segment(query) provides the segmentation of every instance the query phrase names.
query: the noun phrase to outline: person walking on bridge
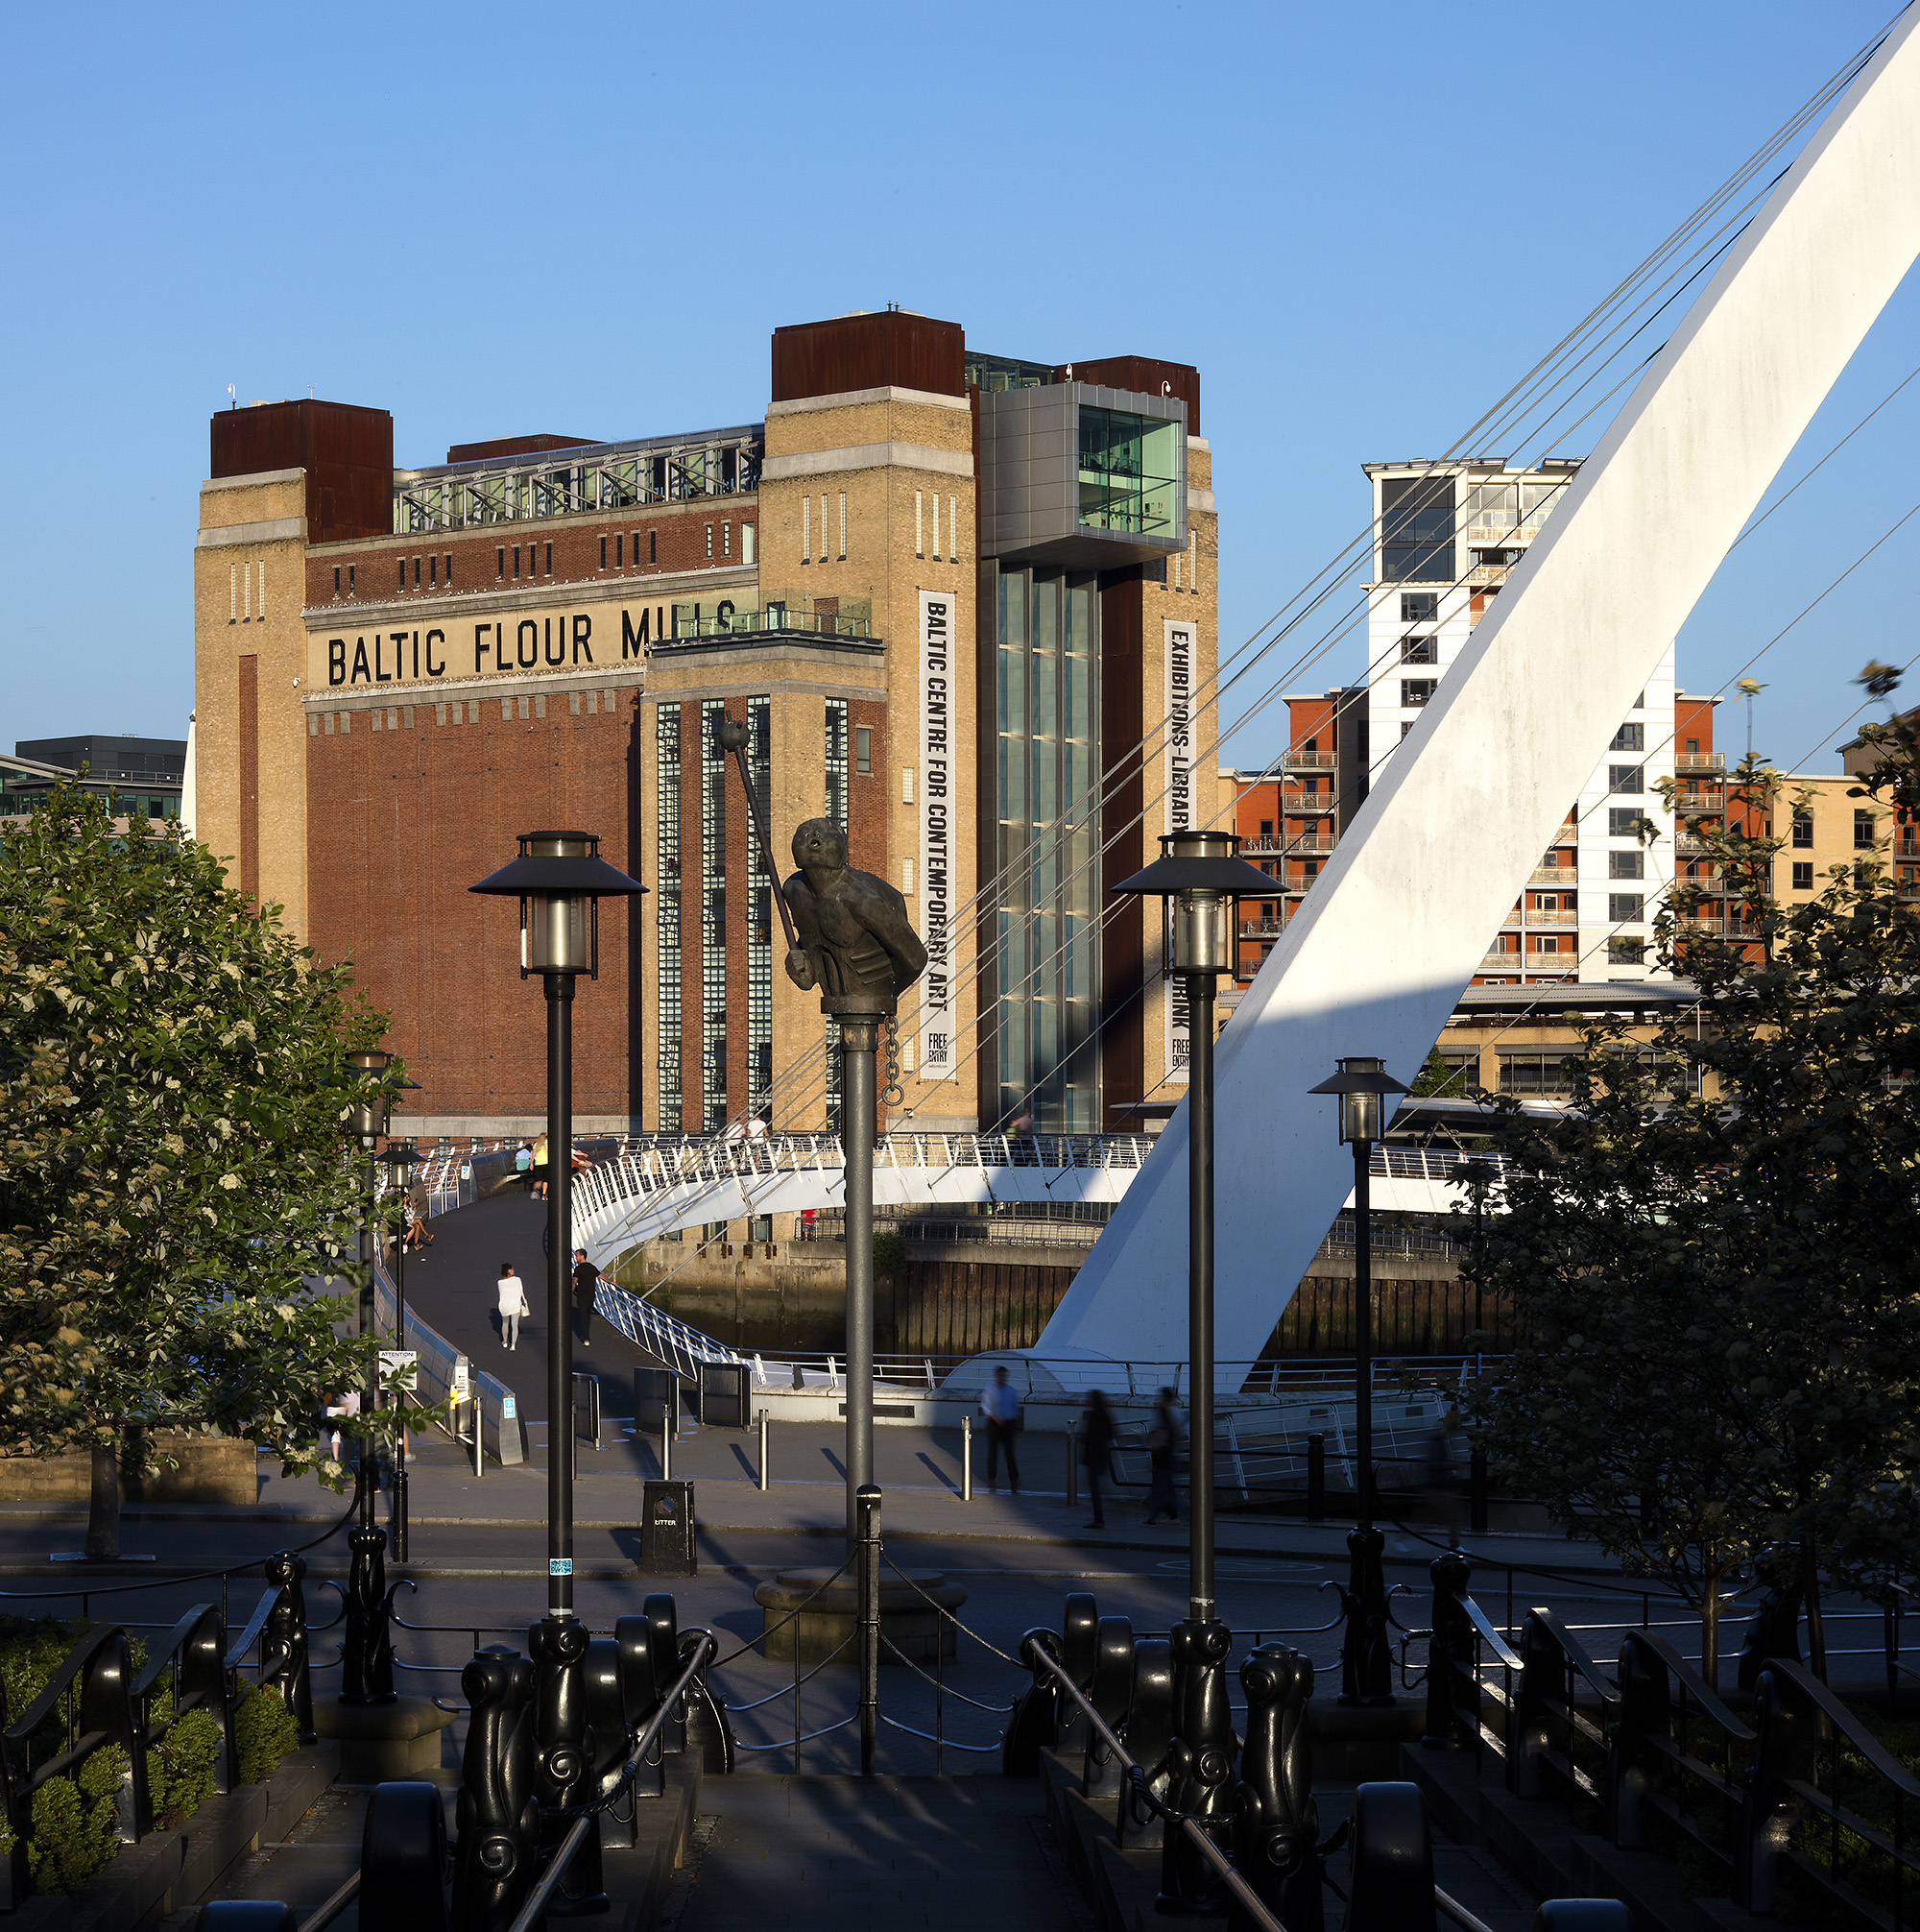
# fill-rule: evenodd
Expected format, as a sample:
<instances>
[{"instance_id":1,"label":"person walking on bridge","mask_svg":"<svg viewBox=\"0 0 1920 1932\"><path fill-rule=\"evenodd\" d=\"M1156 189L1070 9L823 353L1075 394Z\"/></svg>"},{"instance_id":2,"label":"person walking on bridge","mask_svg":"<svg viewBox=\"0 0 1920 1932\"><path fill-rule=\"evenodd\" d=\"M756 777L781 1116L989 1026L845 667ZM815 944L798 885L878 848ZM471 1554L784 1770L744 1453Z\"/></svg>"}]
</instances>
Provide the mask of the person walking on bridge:
<instances>
[{"instance_id":1,"label":"person walking on bridge","mask_svg":"<svg viewBox=\"0 0 1920 1932\"><path fill-rule=\"evenodd\" d=\"M1006 1366L996 1365L993 1382L982 1390L980 1409L985 1419L988 1448L988 1493L996 1493L998 1457L1004 1447L1011 1493L1019 1495L1020 1478L1014 1442L1020 1425L1020 1408L1018 1393L1010 1383Z\"/></svg>"},{"instance_id":2,"label":"person walking on bridge","mask_svg":"<svg viewBox=\"0 0 1920 1932\"><path fill-rule=\"evenodd\" d=\"M520 1320L531 1313L523 1283L510 1262L502 1264L497 1292L503 1347L510 1352L516 1350Z\"/></svg>"},{"instance_id":3,"label":"person walking on bridge","mask_svg":"<svg viewBox=\"0 0 1920 1932\"><path fill-rule=\"evenodd\" d=\"M597 1288L603 1277L599 1268L588 1260L587 1248L582 1246L575 1249L572 1281L577 1329L583 1346L590 1347L592 1324Z\"/></svg>"}]
</instances>

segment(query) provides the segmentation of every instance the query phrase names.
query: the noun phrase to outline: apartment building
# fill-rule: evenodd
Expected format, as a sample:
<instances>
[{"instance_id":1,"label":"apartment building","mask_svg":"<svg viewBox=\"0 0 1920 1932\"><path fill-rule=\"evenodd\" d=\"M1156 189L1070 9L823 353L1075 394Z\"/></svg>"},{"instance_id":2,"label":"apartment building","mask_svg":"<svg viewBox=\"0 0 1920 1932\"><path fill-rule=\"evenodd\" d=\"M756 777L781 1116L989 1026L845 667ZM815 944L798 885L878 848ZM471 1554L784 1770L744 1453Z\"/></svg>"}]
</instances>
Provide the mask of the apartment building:
<instances>
[{"instance_id":1,"label":"apartment building","mask_svg":"<svg viewBox=\"0 0 1920 1932\"><path fill-rule=\"evenodd\" d=\"M1579 465L1572 458L1515 472L1499 459L1366 464L1376 537L1365 595L1366 675L1362 681L1316 693L1289 694L1286 749L1267 771L1232 775L1232 822L1250 840L1250 856L1276 878L1276 898L1242 908L1237 977L1251 978L1368 795L1372 780L1404 740L1559 502ZM1490 943L1475 984L1527 984L1578 979L1626 983L1664 976L1649 956L1655 916L1668 883L1697 863L1702 842L1685 821L1721 822L1726 809L1724 760L1714 748L1715 700L1678 691L1670 643ZM1678 781L1678 812L1665 803L1665 781Z\"/></svg>"}]
</instances>

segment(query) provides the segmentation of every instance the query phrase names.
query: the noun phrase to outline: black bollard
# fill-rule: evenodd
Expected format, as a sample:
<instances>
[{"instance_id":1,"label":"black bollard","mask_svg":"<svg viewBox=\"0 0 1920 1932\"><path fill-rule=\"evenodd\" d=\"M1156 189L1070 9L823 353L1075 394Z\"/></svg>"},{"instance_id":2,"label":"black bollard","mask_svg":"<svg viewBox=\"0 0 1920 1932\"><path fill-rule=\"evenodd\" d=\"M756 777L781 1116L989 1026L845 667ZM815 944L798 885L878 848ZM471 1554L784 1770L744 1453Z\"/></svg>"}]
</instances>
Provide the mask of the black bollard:
<instances>
[{"instance_id":1,"label":"black bollard","mask_svg":"<svg viewBox=\"0 0 1920 1932\"><path fill-rule=\"evenodd\" d=\"M1737 1661L1737 1683L1741 1692L1753 1692L1761 1673L1769 1659L1780 1656L1797 1663L1803 1661L1797 1634L1803 1595L1801 1577L1795 1573L1788 1583L1773 1582L1758 1605L1742 1638Z\"/></svg>"},{"instance_id":2,"label":"black bollard","mask_svg":"<svg viewBox=\"0 0 1920 1932\"><path fill-rule=\"evenodd\" d=\"M590 1633L575 1617L550 1613L529 1628L529 1649L537 1674L537 1740L535 1791L540 1809L542 1846L551 1851L566 1834L572 1822L568 1811L591 1799L592 1744L587 1721L586 1662ZM597 1815L547 1909L551 1917L605 1911L600 1843Z\"/></svg>"},{"instance_id":3,"label":"black bollard","mask_svg":"<svg viewBox=\"0 0 1920 1932\"><path fill-rule=\"evenodd\" d=\"M1429 1567L1432 1600L1423 1747L1434 1751L1465 1750L1474 1738L1478 1719L1476 1695L1467 1688L1474 1672L1476 1631L1463 1605L1473 1573L1465 1554L1455 1549L1433 1559Z\"/></svg>"},{"instance_id":4,"label":"black bollard","mask_svg":"<svg viewBox=\"0 0 1920 1932\"><path fill-rule=\"evenodd\" d=\"M725 1703L708 1682L704 1667L691 1680L684 1696L687 1751L700 1758L703 1773L732 1775L736 1761L736 1747ZM705 1639L701 1631L681 1632L677 1667L683 1669Z\"/></svg>"},{"instance_id":5,"label":"black bollard","mask_svg":"<svg viewBox=\"0 0 1920 1932\"><path fill-rule=\"evenodd\" d=\"M386 1533L377 1526L361 1522L349 1533L350 1563L343 1642L341 1703L350 1705L378 1705L396 1702L390 1626L391 1599L384 1578Z\"/></svg>"},{"instance_id":6,"label":"black bollard","mask_svg":"<svg viewBox=\"0 0 1920 1932\"><path fill-rule=\"evenodd\" d=\"M269 1558L264 1566L265 1580L278 1590L278 1599L269 1614L264 1633L262 1684L271 1684L295 1719L302 1745L315 1742L308 1634L302 1584L307 1568L304 1557L281 1552Z\"/></svg>"},{"instance_id":7,"label":"black bollard","mask_svg":"<svg viewBox=\"0 0 1920 1932\"><path fill-rule=\"evenodd\" d=\"M507 1932L524 1903L533 1880L539 1843L539 1815L534 1797L535 1751L533 1709L536 1677L533 1665L510 1647L496 1645L478 1650L462 1673L461 1683L471 1712L456 1814L457 1836L453 1881L453 1915L462 1932Z\"/></svg>"},{"instance_id":8,"label":"black bollard","mask_svg":"<svg viewBox=\"0 0 1920 1932\"><path fill-rule=\"evenodd\" d=\"M1418 1785L1400 1782L1371 1782L1358 1785L1353 1801L1348 1908L1345 1920L1346 1932L1438 1932L1431 1834Z\"/></svg>"},{"instance_id":9,"label":"black bollard","mask_svg":"<svg viewBox=\"0 0 1920 1932\"><path fill-rule=\"evenodd\" d=\"M1314 1676L1311 1660L1282 1644L1262 1646L1242 1662L1239 1675L1247 1702L1247 1738L1242 1750L1235 1805L1234 1864L1261 1901L1292 1932L1321 1932L1324 1923L1317 1805L1313 1799L1308 1714ZM1252 1920L1236 1896L1229 1905L1229 1932L1252 1932Z\"/></svg>"},{"instance_id":10,"label":"black bollard","mask_svg":"<svg viewBox=\"0 0 1920 1932\"><path fill-rule=\"evenodd\" d=\"M1350 1555L1350 1581L1341 1593L1345 1623L1342 1650L1342 1703L1379 1705L1392 1703L1392 1662L1387 1631L1387 1604L1382 1564L1383 1534L1376 1528L1350 1531L1347 1539Z\"/></svg>"},{"instance_id":11,"label":"black bollard","mask_svg":"<svg viewBox=\"0 0 1920 1932\"><path fill-rule=\"evenodd\" d=\"M1127 1724L1123 1739L1130 1756L1143 1769L1151 1794L1165 1802L1170 1795L1170 1754L1175 1723L1176 1677L1171 1643L1164 1637L1138 1639L1134 1648L1133 1678ZM1142 1826L1148 1843L1159 1828L1159 1819L1135 1813L1134 1822Z\"/></svg>"},{"instance_id":12,"label":"black bollard","mask_svg":"<svg viewBox=\"0 0 1920 1932\"><path fill-rule=\"evenodd\" d=\"M1326 1439L1324 1435L1316 1433L1307 1437L1307 1513L1309 1521L1318 1522L1326 1519Z\"/></svg>"},{"instance_id":13,"label":"black bollard","mask_svg":"<svg viewBox=\"0 0 1920 1932\"><path fill-rule=\"evenodd\" d=\"M662 1695L679 1674L679 1640L676 1601L671 1593L654 1592L644 1598L641 1616L646 1628L646 1645L656 1696ZM684 1698L678 1700L660 1731L660 1751L667 1755L679 1755L687 1750L686 1703Z\"/></svg>"},{"instance_id":14,"label":"black bollard","mask_svg":"<svg viewBox=\"0 0 1920 1932\"><path fill-rule=\"evenodd\" d=\"M1054 1747L1058 1740L1059 1695L1052 1674L1039 1661L1042 1655L1059 1659L1064 1646L1059 1633L1039 1628L1025 1632L1016 1650L1033 1672L1032 1681L1020 1692L1014 1704L1002 1743L1002 1775L1025 1777L1039 1775L1041 1751Z\"/></svg>"},{"instance_id":15,"label":"black bollard","mask_svg":"<svg viewBox=\"0 0 1920 1932\"><path fill-rule=\"evenodd\" d=\"M1488 1466L1485 1449L1476 1443L1471 1449L1469 1485L1470 1510L1470 1532L1476 1535L1487 1534L1488 1526Z\"/></svg>"},{"instance_id":16,"label":"black bollard","mask_svg":"<svg viewBox=\"0 0 1920 1932\"><path fill-rule=\"evenodd\" d=\"M1069 1593L1065 1600L1062 1629L1062 1661L1072 1682L1084 1692L1090 1688L1098 1659L1099 1619L1095 1598L1091 1593ZM1084 1713L1072 1700L1062 1696L1059 1701L1057 1746L1061 1751L1086 1751L1092 1732Z\"/></svg>"},{"instance_id":17,"label":"black bollard","mask_svg":"<svg viewBox=\"0 0 1920 1932\"><path fill-rule=\"evenodd\" d=\"M387 1781L374 1787L364 1820L358 1922L361 1932L450 1932L444 1880L446 1853L444 1813L440 1788L425 1781Z\"/></svg>"},{"instance_id":18,"label":"black bollard","mask_svg":"<svg viewBox=\"0 0 1920 1932\"><path fill-rule=\"evenodd\" d=\"M1130 1620L1122 1616L1100 1617L1095 1636L1095 1661L1089 1690L1090 1700L1102 1722L1118 1736L1126 1728L1132 1698L1135 1668L1135 1643ZM1089 1725L1083 1767L1083 1788L1093 1789L1105 1784L1112 1760L1107 1747Z\"/></svg>"},{"instance_id":19,"label":"black bollard","mask_svg":"<svg viewBox=\"0 0 1920 1932\"><path fill-rule=\"evenodd\" d=\"M1196 1818L1208 1836L1224 1846L1232 1840L1236 1746L1225 1663L1232 1648L1232 1633L1223 1623L1187 1619L1176 1625L1170 1636L1178 1687L1175 1734L1169 1749L1170 1788L1167 1800L1179 1812ZM1161 1888L1155 1910L1164 1915L1217 1915L1224 1907L1223 1888L1212 1867L1183 1830L1168 1826L1163 1835Z\"/></svg>"}]
</instances>

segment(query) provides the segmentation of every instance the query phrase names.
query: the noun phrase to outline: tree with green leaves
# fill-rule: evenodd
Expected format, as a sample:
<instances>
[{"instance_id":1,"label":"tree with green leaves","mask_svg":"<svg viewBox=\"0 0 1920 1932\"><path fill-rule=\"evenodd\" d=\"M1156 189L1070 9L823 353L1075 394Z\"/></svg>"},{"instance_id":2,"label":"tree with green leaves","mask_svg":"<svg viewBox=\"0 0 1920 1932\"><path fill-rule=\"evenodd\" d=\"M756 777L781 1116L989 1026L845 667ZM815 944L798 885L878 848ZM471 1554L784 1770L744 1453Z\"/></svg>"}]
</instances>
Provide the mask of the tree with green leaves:
<instances>
[{"instance_id":1,"label":"tree with green leaves","mask_svg":"<svg viewBox=\"0 0 1920 1932\"><path fill-rule=\"evenodd\" d=\"M1657 923L1657 955L1698 986L1700 1011L1665 1020L1649 1049L1618 1022L1590 1026L1565 1118L1542 1123L1503 1101L1510 1165L1489 1205L1483 1279L1512 1298L1520 1342L1501 1373L1471 1395L1472 1428L1497 1468L1638 1574L1662 1579L1700 1611L1709 1681L1717 1663L1719 1597L1740 1572L1828 1576L1882 1599L1920 1534L1920 924L1878 863L1835 868L1814 899L1788 906L1774 898L1766 809L1782 778L1751 758L1734 777L1733 795L1754 809L1702 828L1735 918L1726 936L1689 923L1705 888L1683 886ZM1915 777L1910 761L1884 781L1895 795Z\"/></svg>"},{"instance_id":2,"label":"tree with green leaves","mask_svg":"<svg viewBox=\"0 0 1920 1932\"><path fill-rule=\"evenodd\" d=\"M322 1443L321 1413L327 1397L365 1385L373 1341L351 1339L351 1304L314 1286L356 1274L361 1198L343 1143L343 1052L378 1035L372 1017L348 1005L346 969L322 967L277 922L227 883L218 861L171 824L117 835L102 801L68 785L25 818L0 826L0 1453L44 1457L84 1447L94 1458L87 1556L117 1556L122 1459L151 1457L161 1430L237 1436L278 1453L288 1474L312 1468L336 1487L345 1475Z\"/></svg>"}]
</instances>

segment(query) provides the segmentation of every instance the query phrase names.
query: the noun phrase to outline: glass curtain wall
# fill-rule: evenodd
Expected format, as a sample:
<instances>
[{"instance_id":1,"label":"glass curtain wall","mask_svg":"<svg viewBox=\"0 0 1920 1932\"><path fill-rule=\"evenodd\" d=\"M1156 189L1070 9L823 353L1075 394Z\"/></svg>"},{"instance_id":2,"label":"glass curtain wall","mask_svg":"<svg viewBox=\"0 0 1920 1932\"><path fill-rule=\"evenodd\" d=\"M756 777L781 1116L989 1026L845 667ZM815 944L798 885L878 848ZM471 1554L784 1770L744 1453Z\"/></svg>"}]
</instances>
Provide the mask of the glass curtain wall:
<instances>
[{"instance_id":1,"label":"glass curtain wall","mask_svg":"<svg viewBox=\"0 0 1920 1932\"><path fill-rule=\"evenodd\" d=\"M727 1116L726 1007L726 785L728 760L716 737L726 710L723 699L702 701L700 740L702 817L701 876L703 1126L708 1133L724 1125Z\"/></svg>"},{"instance_id":2,"label":"glass curtain wall","mask_svg":"<svg viewBox=\"0 0 1920 1932\"><path fill-rule=\"evenodd\" d=\"M772 1123L772 1040L773 877L758 840L752 837L749 827L751 905L747 934L748 1003L747 1105L750 1115ZM749 763L761 825L771 825L770 748L770 699L762 695L749 697L747 709L750 730Z\"/></svg>"},{"instance_id":3,"label":"glass curtain wall","mask_svg":"<svg viewBox=\"0 0 1920 1932\"><path fill-rule=\"evenodd\" d=\"M1029 1114L1037 1131L1092 1133L1099 1128L1100 1101L1094 1016L1098 968L1097 652L1095 578L1017 569L998 578L996 681L998 864L996 1034L999 1099L997 1127Z\"/></svg>"},{"instance_id":4,"label":"glass curtain wall","mask_svg":"<svg viewBox=\"0 0 1920 1932\"><path fill-rule=\"evenodd\" d=\"M680 707L671 703L658 706L656 726L658 896L655 903L658 940L657 1006L658 1021L659 1128L673 1133L683 1129L682 1049L681 750Z\"/></svg>"}]
</instances>

